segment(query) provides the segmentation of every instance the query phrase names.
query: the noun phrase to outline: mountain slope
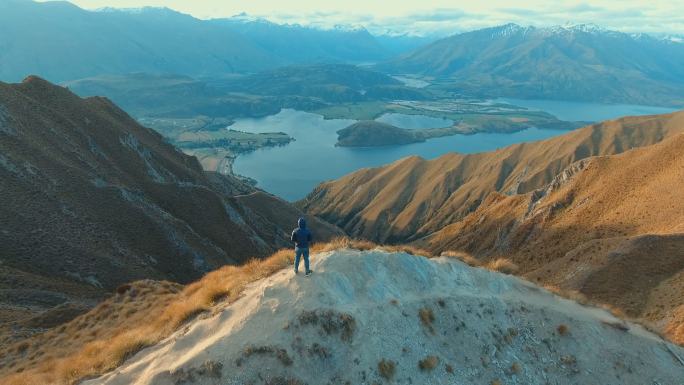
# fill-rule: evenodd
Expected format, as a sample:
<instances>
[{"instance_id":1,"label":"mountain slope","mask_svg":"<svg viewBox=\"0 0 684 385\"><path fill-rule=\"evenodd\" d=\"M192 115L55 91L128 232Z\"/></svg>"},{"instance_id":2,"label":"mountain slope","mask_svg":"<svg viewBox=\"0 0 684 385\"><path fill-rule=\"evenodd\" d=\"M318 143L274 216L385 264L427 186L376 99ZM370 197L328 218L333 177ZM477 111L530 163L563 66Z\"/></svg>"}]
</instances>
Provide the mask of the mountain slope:
<instances>
[{"instance_id":1,"label":"mountain slope","mask_svg":"<svg viewBox=\"0 0 684 385\"><path fill-rule=\"evenodd\" d=\"M473 268L454 260L442 259L432 260L400 253L389 253L377 250L362 252L345 249L316 255L313 266L316 273L310 278L296 277L287 269L252 284L240 299L208 316L194 321L162 343L140 352L118 369L83 384L174 384L259 383L271 384L368 383L441 383L477 384L490 383L563 384L586 383L651 383L676 384L684 374L684 367L673 356L684 354L684 349L666 343L637 326L622 323L604 311L584 307L555 296L519 279Z\"/></svg>"},{"instance_id":2,"label":"mountain slope","mask_svg":"<svg viewBox=\"0 0 684 385\"><path fill-rule=\"evenodd\" d=\"M505 256L518 265L523 275L538 282L559 287L563 290L578 292L592 301L608 304L629 316L651 325L679 343L684 343L684 154L684 134L679 134L654 145L631 150L619 155L589 158L569 166L549 185L526 194L507 196L495 193L489 196L476 211L457 223L446 227L424 241L434 251L459 250L484 260Z\"/></svg>"},{"instance_id":3,"label":"mountain slope","mask_svg":"<svg viewBox=\"0 0 684 385\"><path fill-rule=\"evenodd\" d=\"M254 257L264 256L289 243L289 231L301 212L286 202L257 190L237 179L203 172L196 158L187 156L165 142L159 134L138 124L105 98L81 99L67 90L31 76L20 84L0 84L0 193L7 204L0 205L0 300L3 304L2 321L14 321L29 320L39 312L61 306L87 307L122 283L144 278L165 279L188 282L221 265L239 263ZM319 240L341 233L333 226L311 219ZM262 200L264 205L249 204L254 200Z\"/></svg>"},{"instance_id":4,"label":"mountain slope","mask_svg":"<svg viewBox=\"0 0 684 385\"><path fill-rule=\"evenodd\" d=\"M402 242L415 240L435 232L448 225L456 222L477 208L487 195L494 191L509 194L530 192L545 185L572 163L591 156L620 153L634 147L647 146L684 131L684 111L673 114L624 118L592 125L549 140L514 145L492 152L466 155L448 154L433 160L410 157L379 168L363 169L333 181L323 183L298 204L309 212L340 226L350 235L382 242Z\"/></svg>"},{"instance_id":5,"label":"mountain slope","mask_svg":"<svg viewBox=\"0 0 684 385\"><path fill-rule=\"evenodd\" d=\"M614 103L624 102L649 105L684 105L684 44L642 35L635 36L586 25L546 28L523 27L512 24L459 34L443 39L379 66L384 70L396 73L414 73L450 79L445 87L482 96L595 101Z\"/></svg>"}]
</instances>

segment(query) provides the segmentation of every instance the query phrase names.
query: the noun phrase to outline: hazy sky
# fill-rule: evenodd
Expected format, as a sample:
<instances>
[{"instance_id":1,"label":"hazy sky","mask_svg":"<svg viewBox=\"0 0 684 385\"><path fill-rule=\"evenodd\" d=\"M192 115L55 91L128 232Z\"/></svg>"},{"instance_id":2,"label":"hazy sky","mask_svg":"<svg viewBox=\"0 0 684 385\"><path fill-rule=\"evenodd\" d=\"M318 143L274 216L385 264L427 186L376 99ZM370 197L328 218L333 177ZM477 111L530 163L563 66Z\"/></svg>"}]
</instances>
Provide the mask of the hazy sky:
<instances>
[{"instance_id":1,"label":"hazy sky","mask_svg":"<svg viewBox=\"0 0 684 385\"><path fill-rule=\"evenodd\" d=\"M228 17L244 12L250 15L263 17L276 22L295 23L328 27L337 24L350 25L362 25L374 32L391 31L427 34L432 33L450 33L511 22L541 26L550 24L579 23L594 23L614 29L631 32L659 32L684 34L684 0L608 0L574 1L560 0L552 1L470 0L466 1L450 0L387 0L383 1L367 0L270 0L71 0L82 8L164 6L202 18Z\"/></svg>"}]
</instances>

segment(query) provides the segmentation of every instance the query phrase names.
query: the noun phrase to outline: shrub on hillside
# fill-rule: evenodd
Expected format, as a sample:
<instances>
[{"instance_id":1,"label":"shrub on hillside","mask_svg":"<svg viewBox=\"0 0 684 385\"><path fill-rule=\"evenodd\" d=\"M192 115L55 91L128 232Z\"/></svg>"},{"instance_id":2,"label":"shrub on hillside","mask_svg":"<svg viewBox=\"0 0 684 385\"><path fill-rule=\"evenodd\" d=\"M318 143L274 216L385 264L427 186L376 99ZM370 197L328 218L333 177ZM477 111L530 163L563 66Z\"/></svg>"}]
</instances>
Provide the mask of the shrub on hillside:
<instances>
[{"instance_id":1,"label":"shrub on hillside","mask_svg":"<svg viewBox=\"0 0 684 385\"><path fill-rule=\"evenodd\" d=\"M431 355L430 355L419 361L418 365L421 371L429 371L434 369L439 363L439 358L435 356Z\"/></svg>"},{"instance_id":2,"label":"shrub on hillside","mask_svg":"<svg viewBox=\"0 0 684 385\"><path fill-rule=\"evenodd\" d=\"M378 364L378 371L380 375L384 378L388 380L392 379L395 373L395 369L396 363L390 360L388 360L382 359Z\"/></svg>"}]
</instances>

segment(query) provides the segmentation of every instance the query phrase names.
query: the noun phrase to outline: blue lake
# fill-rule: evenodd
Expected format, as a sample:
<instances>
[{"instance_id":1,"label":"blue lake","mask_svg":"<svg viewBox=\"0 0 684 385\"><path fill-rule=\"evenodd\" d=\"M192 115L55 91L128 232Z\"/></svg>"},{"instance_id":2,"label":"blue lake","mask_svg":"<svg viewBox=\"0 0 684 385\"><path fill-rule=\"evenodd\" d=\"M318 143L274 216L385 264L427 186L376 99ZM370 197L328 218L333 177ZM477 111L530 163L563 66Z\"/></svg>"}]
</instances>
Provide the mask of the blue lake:
<instances>
[{"instance_id":1,"label":"blue lake","mask_svg":"<svg viewBox=\"0 0 684 385\"><path fill-rule=\"evenodd\" d=\"M297 139L286 146L260 149L254 152L239 156L232 167L236 173L256 179L260 188L291 201L303 198L321 182L337 178L361 168L380 166L410 155L418 155L428 159L437 157L448 152L472 153L493 150L515 143L545 139L566 132L556 130L532 129L510 134L490 134L458 135L432 139L425 142L399 146L356 148L335 147L337 136L336 131L356 122L342 119L325 120L319 115L293 110L283 110L279 114L259 119L239 119L232 125L231 129L253 132L282 131Z\"/></svg>"},{"instance_id":2,"label":"blue lake","mask_svg":"<svg viewBox=\"0 0 684 385\"><path fill-rule=\"evenodd\" d=\"M531 100L521 99L501 98L494 101L511 104L527 108L533 110L539 110L547 112L555 116L560 120L575 121L599 121L615 119L623 116L661 114L667 113L675 111L675 109L664 107L635 105L619 104L604 104L581 102L576 102L545 100Z\"/></svg>"}]
</instances>

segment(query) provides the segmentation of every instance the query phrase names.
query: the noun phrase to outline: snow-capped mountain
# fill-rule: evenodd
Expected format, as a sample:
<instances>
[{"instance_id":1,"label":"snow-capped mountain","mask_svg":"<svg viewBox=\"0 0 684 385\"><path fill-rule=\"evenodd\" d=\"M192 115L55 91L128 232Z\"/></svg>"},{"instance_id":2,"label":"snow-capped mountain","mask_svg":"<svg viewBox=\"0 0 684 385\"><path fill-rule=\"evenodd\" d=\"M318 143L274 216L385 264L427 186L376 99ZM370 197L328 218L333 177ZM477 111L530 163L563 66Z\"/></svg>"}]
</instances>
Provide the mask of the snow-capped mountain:
<instances>
[{"instance_id":1,"label":"snow-capped mountain","mask_svg":"<svg viewBox=\"0 0 684 385\"><path fill-rule=\"evenodd\" d=\"M500 26L467 32L442 39L402 57L380 65L379 69L396 73L411 73L452 79L454 90L486 96L500 96L609 102L614 103L625 102L650 105L658 104L675 105L683 100L684 92L684 47L681 43L681 37L673 36L665 39L646 34L630 34L611 30L591 24L570 24L548 27L536 27L508 24Z\"/></svg>"}]
</instances>

